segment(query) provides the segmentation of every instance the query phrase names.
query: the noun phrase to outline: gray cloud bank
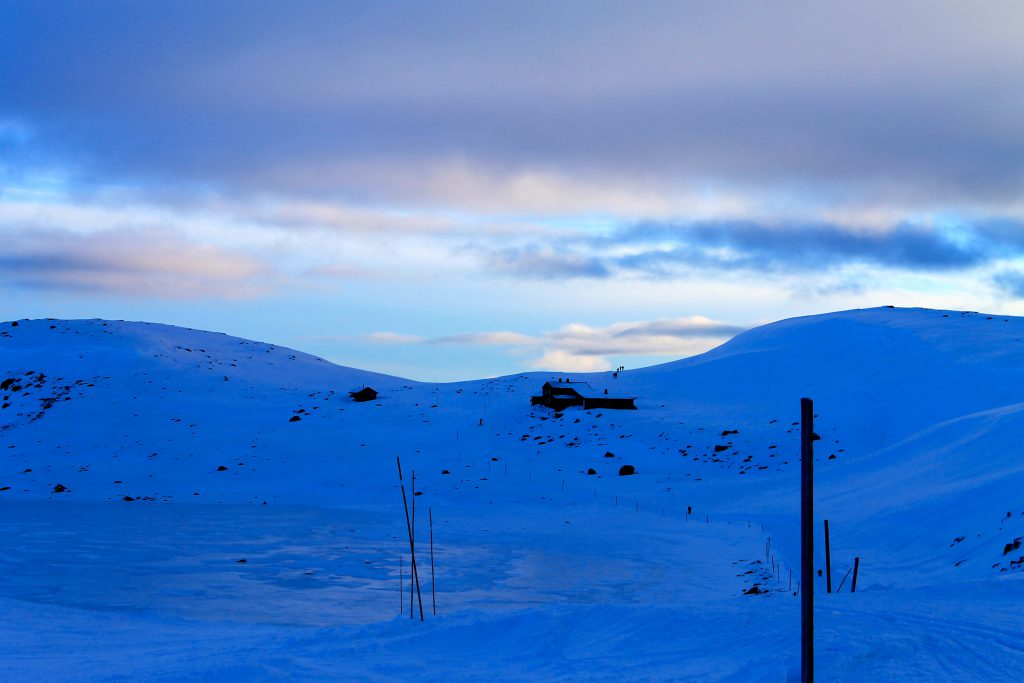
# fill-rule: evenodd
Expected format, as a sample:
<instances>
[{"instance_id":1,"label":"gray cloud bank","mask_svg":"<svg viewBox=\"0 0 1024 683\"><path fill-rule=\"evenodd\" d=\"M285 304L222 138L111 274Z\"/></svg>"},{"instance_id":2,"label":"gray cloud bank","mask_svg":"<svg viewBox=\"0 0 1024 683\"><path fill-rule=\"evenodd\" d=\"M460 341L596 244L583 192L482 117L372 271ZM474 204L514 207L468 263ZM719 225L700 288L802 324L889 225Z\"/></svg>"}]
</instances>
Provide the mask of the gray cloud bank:
<instances>
[{"instance_id":1,"label":"gray cloud bank","mask_svg":"<svg viewBox=\"0 0 1024 683\"><path fill-rule=\"evenodd\" d=\"M189 242L168 233L150 229L120 229L101 231L88 235L66 230L33 228L0 231L0 287L163 299L236 298L251 296L264 290L261 282L270 273L265 265L245 255Z\"/></svg>"},{"instance_id":2,"label":"gray cloud bank","mask_svg":"<svg viewBox=\"0 0 1024 683\"><path fill-rule=\"evenodd\" d=\"M1024 256L1024 222L1013 220L995 220L943 226L900 224L888 229L857 229L835 224L768 224L751 221L718 221L687 223L643 223L626 227L602 237L569 239L547 245L542 248L537 246L498 249L490 258L488 266L509 275L542 278L573 277L605 278L628 272L653 277L669 277L683 273L708 270L769 274L816 271L837 267L858 265L917 272L956 272L994 264L1001 260Z\"/></svg>"},{"instance_id":3,"label":"gray cloud bank","mask_svg":"<svg viewBox=\"0 0 1024 683\"><path fill-rule=\"evenodd\" d=\"M853 193L934 198L1015 196L1024 178L1024 42L1020 38L1024 7L1016 3L841 2L646 2L344 2L113 2L64 5L14 0L0 9L4 37L0 42L0 114L35 131L28 141L4 143L4 151L34 162L60 162L102 176L207 182L246 188L335 193L389 200L409 190L383 174L361 175L358 164L370 162L399 169L428 160L458 158L484 169L545 168L571 174L647 175L740 184L807 183L843 196Z\"/></svg>"}]
</instances>

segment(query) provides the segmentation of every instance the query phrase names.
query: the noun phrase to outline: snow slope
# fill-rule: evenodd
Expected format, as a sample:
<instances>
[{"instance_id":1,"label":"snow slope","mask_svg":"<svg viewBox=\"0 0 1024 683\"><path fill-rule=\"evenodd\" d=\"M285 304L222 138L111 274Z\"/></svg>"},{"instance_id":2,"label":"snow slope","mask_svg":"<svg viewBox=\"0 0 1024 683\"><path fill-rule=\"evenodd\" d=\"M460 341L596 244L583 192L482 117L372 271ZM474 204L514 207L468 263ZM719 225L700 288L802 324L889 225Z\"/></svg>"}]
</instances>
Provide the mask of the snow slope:
<instances>
[{"instance_id":1,"label":"snow slope","mask_svg":"<svg viewBox=\"0 0 1024 683\"><path fill-rule=\"evenodd\" d=\"M1024 660L1024 548L1024 463L1019 444L1024 433L1024 319L945 311L881 308L792 319L751 330L703 355L651 368L570 377L599 393L637 397L638 411L568 409L560 414L528 403L543 383L566 375L535 373L453 384L427 384L337 366L295 351L217 334L145 323L35 320L0 325L0 532L13 541L0 561L0 636L9 644L0 659L11 680L159 678L163 680L532 679L791 680L798 664L799 604L789 573L798 563L799 397L813 397L817 414L816 513L831 522L834 587L859 556L858 591L826 594L824 577L818 584L818 669L821 680L1015 680ZM408 543L394 457L402 457L407 494L416 470L416 532L427 623L399 616L400 559L408 591ZM438 616L433 616L425 555L429 532L425 507L434 515ZM377 401L353 403L346 392L369 385L381 392ZM636 476L617 476L622 464L635 465Z\"/></svg>"}]
</instances>

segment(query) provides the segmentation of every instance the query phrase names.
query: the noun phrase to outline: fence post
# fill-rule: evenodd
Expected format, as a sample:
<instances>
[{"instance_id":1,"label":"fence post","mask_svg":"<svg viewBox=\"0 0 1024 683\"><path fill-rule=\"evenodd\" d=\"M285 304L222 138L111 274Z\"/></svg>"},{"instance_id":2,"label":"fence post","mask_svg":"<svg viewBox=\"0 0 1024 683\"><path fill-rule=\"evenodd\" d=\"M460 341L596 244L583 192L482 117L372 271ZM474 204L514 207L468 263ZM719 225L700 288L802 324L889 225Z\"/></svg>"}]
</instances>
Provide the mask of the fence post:
<instances>
[{"instance_id":1,"label":"fence post","mask_svg":"<svg viewBox=\"0 0 1024 683\"><path fill-rule=\"evenodd\" d=\"M410 579L411 583L410 588L411 594L410 601L412 602L412 587L415 583L416 595L418 599L421 622L424 618L422 603L422 599L419 587L419 581L414 548L414 539L410 517L408 501L406 495L400 462L400 458L396 456L396 461L398 468L400 483L407 526L407 530L410 547L411 572ZM412 610L412 603L410 609Z\"/></svg>"},{"instance_id":2,"label":"fence post","mask_svg":"<svg viewBox=\"0 0 1024 683\"><path fill-rule=\"evenodd\" d=\"M432 509L428 508L428 517L430 533L429 535L431 570L431 583L432 605L433 614L436 615L436 599L435 584L434 561L433 536L432 533Z\"/></svg>"},{"instance_id":3,"label":"fence post","mask_svg":"<svg viewBox=\"0 0 1024 683\"><path fill-rule=\"evenodd\" d=\"M813 683L813 667L814 663L813 642L813 608L814 602L813 591L814 585L813 572L813 402L810 398L801 398L801 592L801 683Z\"/></svg>"},{"instance_id":4,"label":"fence post","mask_svg":"<svg viewBox=\"0 0 1024 683\"><path fill-rule=\"evenodd\" d=\"M832 593L832 582L830 556L830 545L829 522L826 518L824 522L825 559L826 565L826 579L827 593Z\"/></svg>"}]
</instances>

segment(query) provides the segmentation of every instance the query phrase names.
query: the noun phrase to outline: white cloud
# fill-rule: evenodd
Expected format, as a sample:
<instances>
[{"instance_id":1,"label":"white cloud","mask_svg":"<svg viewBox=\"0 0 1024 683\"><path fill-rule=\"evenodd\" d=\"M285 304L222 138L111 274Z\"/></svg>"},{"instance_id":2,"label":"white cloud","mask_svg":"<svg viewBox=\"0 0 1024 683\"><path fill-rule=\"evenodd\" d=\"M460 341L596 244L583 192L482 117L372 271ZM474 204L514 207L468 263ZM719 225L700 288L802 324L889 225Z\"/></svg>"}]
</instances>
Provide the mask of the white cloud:
<instances>
[{"instance_id":1,"label":"white cloud","mask_svg":"<svg viewBox=\"0 0 1024 683\"><path fill-rule=\"evenodd\" d=\"M428 343L437 344L462 344L488 346L535 346L542 343L540 339L523 334L506 331L458 334L454 335L430 339Z\"/></svg>"},{"instance_id":2,"label":"white cloud","mask_svg":"<svg viewBox=\"0 0 1024 683\"><path fill-rule=\"evenodd\" d=\"M246 254L188 241L170 232L150 229L116 229L84 234L57 229L34 229L0 232L0 284L10 287L41 290L56 290L80 293L100 293L161 299L226 298L243 298L266 292L264 282L271 274L269 266Z\"/></svg>"},{"instance_id":3,"label":"white cloud","mask_svg":"<svg viewBox=\"0 0 1024 683\"><path fill-rule=\"evenodd\" d=\"M361 336L360 339L367 342L385 344L412 344L421 343L425 341L423 337L412 335L389 332L375 332Z\"/></svg>"},{"instance_id":4,"label":"white cloud","mask_svg":"<svg viewBox=\"0 0 1024 683\"><path fill-rule=\"evenodd\" d=\"M578 355L562 350L555 349L546 352L540 357L530 362L530 366L536 369L545 370L571 372L597 372L611 369L611 363L604 357L592 355Z\"/></svg>"},{"instance_id":5,"label":"white cloud","mask_svg":"<svg viewBox=\"0 0 1024 683\"><path fill-rule=\"evenodd\" d=\"M508 331L469 333L430 338L389 332L380 332L360 337L364 341L380 343L495 346L505 346L521 350L540 350L541 355L528 362L529 367L579 372L609 369L612 364L607 357L650 356L685 357L705 351L745 329L699 316L688 317L614 323L604 327L593 327L578 323L568 324L557 330L537 335L530 335Z\"/></svg>"}]
</instances>

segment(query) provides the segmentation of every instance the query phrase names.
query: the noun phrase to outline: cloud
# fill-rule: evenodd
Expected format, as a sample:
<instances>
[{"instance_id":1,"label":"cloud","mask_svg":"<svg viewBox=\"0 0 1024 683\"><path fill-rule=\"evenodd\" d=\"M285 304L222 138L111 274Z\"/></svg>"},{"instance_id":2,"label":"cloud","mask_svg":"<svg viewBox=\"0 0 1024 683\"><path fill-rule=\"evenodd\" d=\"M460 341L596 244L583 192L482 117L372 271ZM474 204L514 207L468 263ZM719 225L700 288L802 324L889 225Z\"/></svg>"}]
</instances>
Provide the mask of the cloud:
<instances>
[{"instance_id":1,"label":"cloud","mask_svg":"<svg viewBox=\"0 0 1024 683\"><path fill-rule=\"evenodd\" d=\"M328 171L337 164L381 164L415 178L441 160L459 157L513 179L505 193L520 209L558 201L545 179L549 174L601 176L624 183L646 176L741 187L813 187L824 193L922 197L937 201L1017 196L1024 171L1024 131L1019 127L1024 49L1018 35L1024 11L1015 3L908 3L894 13L889 2L771 4L647 2L642 13L626 2L495 3L263 3L258 13L241 3L94 3L49 10L27 0L5 5L0 117L25 123L36 135L24 157L84 169L100 177L271 190L287 175L293 192L327 192L359 198L367 190L396 197L409 189L403 182L349 176L340 186ZM450 179L429 191L454 205L460 201ZM470 185L466 200L476 206L485 190Z\"/></svg>"},{"instance_id":2,"label":"cloud","mask_svg":"<svg viewBox=\"0 0 1024 683\"><path fill-rule=\"evenodd\" d=\"M342 280L361 279L378 278L384 275L383 271L363 267L357 265L338 263L334 263L310 267L305 274L317 277Z\"/></svg>"},{"instance_id":3,"label":"cloud","mask_svg":"<svg viewBox=\"0 0 1024 683\"><path fill-rule=\"evenodd\" d=\"M664 279L684 277L697 273L709 275L735 272L783 277L795 273L814 273L819 280L836 268L865 267L884 270L924 273L955 273L992 265L1002 260L1024 256L1024 219L984 219L971 224L958 223L945 225L901 223L882 229L822 223L772 223L749 221L644 222L593 237L584 236L552 237L547 244L495 249L487 256L489 268L518 277L544 279L577 277L601 279L633 275Z\"/></svg>"},{"instance_id":4,"label":"cloud","mask_svg":"<svg viewBox=\"0 0 1024 683\"><path fill-rule=\"evenodd\" d=\"M189 243L174 235L152 230L110 230L85 234L59 229L34 229L0 232L0 285L33 290L102 294L163 299L234 298L253 296L264 291L263 282L270 270L262 263L246 255L199 244Z\"/></svg>"},{"instance_id":5,"label":"cloud","mask_svg":"<svg viewBox=\"0 0 1024 683\"><path fill-rule=\"evenodd\" d=\"M637 322L618 322L605 327L592 327L577 323L568 325L545 335L545 340L550 344L574 356L620 356L643 355L686 356L705 350L743 331L744 327L717 322L700 316Z\"/></svg>"},{"instance_id":6,"label":"cloud","mask_svg":"<svg viewBox=\"0 0 1024 683\"><path fill-rule=\"evenodd\" d=\"M467 333L434 338L427 340L430 344L460 344L484 346L532 346L541 343L537 338L515 332L499 331L497 332Z\"/></svg>"},{"instance_id":7,"label":"cloud","mask_svg":"<svg viewBox=\"0 0 1024 683\"><path fill-rule=\"evenodd\" d=\"M1024 299L1024 272L1017 270L1004 270L995 274L991 279L997 290L1005 296L1020 299Z\"/></svg>"},{"instance_id":8,"label":"cloud","mask_svg":"<svg viewBox=\"0 0 1024 683\"><path fill-rule=\"evenodd\" d=\"M603 327L595 327L574 323L536 336L508 331L469 333L429 338L412 335L383 332L362 336L363 341L385 343L448 345L503 346L516 350L540 351L541 355L527 362L530 367L578 372L603 370L612 367L608 357L655 356L674 358L693 355L704 351L743 331L745 327L723 323L700 316L632 322L619 322Z\"/></svg>"},{"instance_id":9,"label":"cloud","mask_svg":"<svg viewBox=\"0 0 1024 683\"><path fill-rule=\"evenodd\" d=\"M611 363L604 357L592 355L577 355L557 348L546 352L540 357L530 363L531 367L540 370L544 370L568 372L597 372L611 369Z\"/></svg>"},{"instance_id":10,"label":"cloud","mask_svg":"<svg viewBox=\"0 0 1024 683\"><path fill-rule=\"evenodd\" d=\"M585 277L594 278L603 278L609 276L610 272L608 268L600 259L562 252L548 246L533 245L526 247L511 247L494 250L486 254L485 268L489 271L519 277L546 279L561 279Z\"/></svg>"},{"instance_id":11,"label":"cloud","mask_svg":"<svg viewBox=\"0 0 1024 683\"><path fill-rule=\"evenodd\" d=\"M747 328L722 323L699 317L658 320L639 323L620 323L609 328L612 332L612 336L617 338L630 337L668 337L677 338L710 337L727 337L736 335Z\"/></svg>"},{"instance_id":12,"label":"cloud","mask_svg":"<svg viewBox=\"0 0 1024 683\"><path fill-rule=\"evenodd\" d=\"M423 337L412 335L389 332L375 332L361 336L360 340L372 343L391 344L414 344L426 341Z\"/></svg>"},{"instance_id":13,"label":"cloud","mask_svg":"<svg viewBox=\"0 0 1024 683\"><path fill-rule=\"evenodd\" d=\"M649 244L662 243L664 247L642 250L619 259L618 264L627 269L656 271L660 268L673 265L701 266L725 270L748 270L771 272L786 269L812 270L834 265L865 264L889 268L930 271L960 270L980 265L995 258L1002 247L1020 248L1015 244L998 244L982 231L969 227L941 229L936 227L901 223L885 231L852 229L845 226L824 224L768 225L752 222L713 222L681 225L663 224L643 224L616 234L615 243Z\"/></svg>"}]
</instances>

